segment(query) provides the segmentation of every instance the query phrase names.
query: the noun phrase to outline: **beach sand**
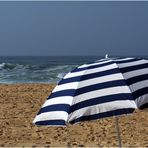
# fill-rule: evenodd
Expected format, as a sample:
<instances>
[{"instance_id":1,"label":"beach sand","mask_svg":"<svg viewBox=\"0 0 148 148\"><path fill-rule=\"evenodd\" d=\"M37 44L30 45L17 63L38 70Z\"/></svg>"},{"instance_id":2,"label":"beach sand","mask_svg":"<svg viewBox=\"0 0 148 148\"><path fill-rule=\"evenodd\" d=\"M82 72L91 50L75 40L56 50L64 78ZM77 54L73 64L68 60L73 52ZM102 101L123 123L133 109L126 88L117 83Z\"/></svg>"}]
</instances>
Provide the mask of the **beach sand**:
<instances>
[{"instance_id":1,"label":"beach sand","mask_svg":"<svg viewBox=\"0 0 148 148\"><path fill-rule=\"evenodd\" d=\"M17 146L21 147L24 146L30 147L31 146L35 147L36 146L40 147L43 146L77 146L81 147L82 146L117 146L117 141L114 117L88 122L84 122L79 124L73 125L68 125L68 127L38 127L32 124L32 122L36 114L54 87L54 85L40 84L17 84L7 85L1 84L0 87L0 140L0 146L9 146L13 147ZM125 116L120 117L119 121L121 133L122 145L126 147L129 146L148 147L148 110L143 111L137 111L133 114Z\"/></svg>"}]
</instances>

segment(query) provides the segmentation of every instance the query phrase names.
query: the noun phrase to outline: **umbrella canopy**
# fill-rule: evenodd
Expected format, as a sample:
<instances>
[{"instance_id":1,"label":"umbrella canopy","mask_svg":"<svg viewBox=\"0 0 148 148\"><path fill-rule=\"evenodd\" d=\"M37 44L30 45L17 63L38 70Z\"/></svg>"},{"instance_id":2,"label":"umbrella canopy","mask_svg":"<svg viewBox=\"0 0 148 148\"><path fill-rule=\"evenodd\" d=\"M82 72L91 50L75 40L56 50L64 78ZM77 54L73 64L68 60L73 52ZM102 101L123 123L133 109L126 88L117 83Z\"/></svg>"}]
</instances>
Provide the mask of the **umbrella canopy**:
<instances>
[{"instance_id":1,"label":"umbrella canopy","mask_svg":"<svg viewBox=\"0 0 148 148\"><path fill-rule=\"evenodd\" d=\"M47 99L38 113L33 122L37 125L65 125L68 123L76 123L82 121L99 119L100 118L132 113L136 108L144 108L148 107L148 61L144 59L136 58L116 58L112 59L108 58L106 59L98 60L93 63L85 64L75 69L67 74L59 83L55 88L51 94Z\"/></svg>"}]
</instances>

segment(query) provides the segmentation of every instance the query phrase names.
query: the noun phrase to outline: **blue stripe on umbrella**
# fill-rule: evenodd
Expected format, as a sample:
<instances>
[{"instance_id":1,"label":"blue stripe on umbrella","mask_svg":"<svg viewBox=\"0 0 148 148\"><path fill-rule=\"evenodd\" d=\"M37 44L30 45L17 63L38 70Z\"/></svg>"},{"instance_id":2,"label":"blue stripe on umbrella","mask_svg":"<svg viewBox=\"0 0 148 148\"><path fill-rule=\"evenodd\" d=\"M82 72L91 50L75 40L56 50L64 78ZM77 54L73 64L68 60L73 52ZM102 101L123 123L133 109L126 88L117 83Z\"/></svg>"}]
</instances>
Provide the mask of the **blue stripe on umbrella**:
<instances>
[{"instance_id":1,"label":"blue stripe on umbrella","mask_svg":"<svg viewBox=\"0 0 148 148\"><path fill-rule=\"evenodd\" d=\"M80 68L76 68L70 72L78 72L90 69L99 68L105 66L110 65L114 63L115 62L111 61L109 62L100 64L94 65L87 67Z\"/></svg>"},{"instance_id":2,"label":"blue stripe on umbrella","mask_svg":"<svg viewBox=\"0 0 148 148\"><path fill-rule=\"evenodd\" d=\"M107 70L102 72L98 72L97 74L97 72L92 74L88 74L80 76L78 76L70 78L62 79L64 80L60 81L59 85L73 82L78 82L91 79L103 76L114 74L116 74L120 72L118 68L113 68L115 69Z\"/></svg>"},{"instance_id":3,"label":"blue stripe on umbrella","mask_svg":"<svg viewBox=\"0 0 148 148\"><path fill-rule=\"evenodd\" d=\"M138 108L143 109L148 108L148 103L142 105Z\"/></svg>"},{"instance_id":4,"label":"blue stripe on umbrella","mask_svg":"<svg viewBox=\"0 0 148 148\"><path fill-rule=\"evenodd\" d=\"M81 81L87 80L91 79L104 76L108 75L115 74L119 73L119 69L117 68L113 68L115 69L107 70L102 72L98 72L94 73L81 76L80 82Z\"/></svg>"},{"instance_id":5,"label":"blue stripe on umbrella","mask_svg":"<svg viewBox=\"0 0 148 148\"><path fill-rule=\"evenodd\" d=\"M148 94L148 87L144 87L144 88L138 90L132 93L134 99L138 99L137 98L146 94Z\"/></svg>"},{"instance_id":6,"label":"blue stripe on umbrella","mask_svg":"<svg viewBox=\"0 0 148 148\"><path fill-rule=\"evenodd\" d=\"M119 115L132 113L134 110L133 108L128 108L124 109L119 109L110 111L97 114L85 116L83 116L79 118L75 119L69 122L72 124L82 121L96 120L96 119L108 117L112 116L116 116Z\"/></svg>"},{"instance_id":7,"label":"blue stripe on umbrella","mask_svg":"<svg viewBox=\"0 0 148 148\"><path fill-rule=\"evenodd\" d=\"M66 125L64 120L46 120L44 121L39 121L34 124L39 125L45 125L43 126L47 125L45 126L50 125L61 125L65 126Z\"/></svg>"},{"instance_id":8,"label":"blue stripe on umbrella","mask_svg":"<svg viewBox=\"0 0 148 148\"><path fill-rule=\"evenodd\" d=\"M71 113L82 108L83 108L91 106L100 104L105 103L116 101L125 100L133 100L133 98L131 94L129 93L123 93L125 94L120 94L108 95L94 98L84 101L83 101L79 103L77 103L71 106L70 109L69 113Z\"/></svg>"},{"instance_id":9,"label":"blue stripe on umbrella","mask_svg":"<svg viewBox=\"0 0 148 148\"><path fill-rule=\"evenodd\" d=\"M75 77L64 79L61 80L58 85L69 83L74 82L79 82L81 77L82 76L79 76Z\"/></svg>"},{"instance_id":10,"label":"blue stripe on umbrella","mask_svg":"<svg viewBox=\"0 0 148 148\"><path fill-rule=\"evenodd\" d=\"M148 80L148 74L145 74L137 76L127 79L126 81L128 85L132 85L133 84L141 81Z\"/></svg>"},{"instance_id":11,"label":"blue stripe on umbrella","mask_svg":"<svg viewBox=\"0 0 148 148\"><path fill-rule=\"evenodd\" d=\"M122 73L126 73L127 72L136 70L143 69L148 67L148 63L143 64L137 65L136 65L123 68L120 68L120 70Z\"/></svg>"},{"instance_id":12,"label":"blue stripe on umbrella","mask_svg":"<svg viewBox=\"0 0 148 148\"><path fill-rule=\"evenodd\" d=\"M75 90L76 89L69 89L60 91L56 92L54 92L46 99L49 99L61 96L74 96Z\"/></svg>"},{"instance_id":13,"label":"blue stripe on umbrella","mask_svg":"<svg viewBox=\"0 0 148 148\"><path fill-rule=\"evenodd\" d=\"M115 63L119 64L123 63L123 64L131 62L133 62L143 60L141 58L139 59L134 58L132 59L120 61L117 60L119 59L112 60L116 62ZM122 60L120 57L119 60ZM123 59L124 59L124 58L123 57Z\"/></svg>"},{"instance_id":14,"label":"blue stripe on umbrella","mask_svg":"<svg viewBox=\"0 0 148 148\"><path fill-rule=\"evenodd\" d=\"M126 86L125 80L115 80L117 81L112 81L96 84L92 85L77 89L74 95L75 96L85 93L92 91L98 90L101 89L110 88L114 86L114 87L119 86Z\"/></svg>"},{"instance_id":15,"label":"blue stripe on umbrella","mask_svg":"<svg viewBox=\"0 0 148 148\"><path fill-rule=\"evenodd\" d=\"M56 105L52 105L41 108L41 109L38 113L38 115L42 113L54 111L63 111L68 112L70 107L70 105L66 104L54 104Z\"/></svg>"}]
</instances>

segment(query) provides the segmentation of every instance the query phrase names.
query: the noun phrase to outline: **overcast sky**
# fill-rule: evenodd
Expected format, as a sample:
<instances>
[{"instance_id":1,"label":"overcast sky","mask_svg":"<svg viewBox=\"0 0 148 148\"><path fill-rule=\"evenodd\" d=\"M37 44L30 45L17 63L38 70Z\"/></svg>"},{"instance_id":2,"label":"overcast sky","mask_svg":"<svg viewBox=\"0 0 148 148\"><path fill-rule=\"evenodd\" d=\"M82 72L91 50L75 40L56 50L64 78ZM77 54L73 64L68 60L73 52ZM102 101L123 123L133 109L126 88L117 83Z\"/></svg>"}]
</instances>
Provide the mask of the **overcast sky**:
<instances>
[{"instance_id":1,"label":"overcast sky","mask_svg":"<svg viewBox=\"0 0 148 148\"><path fill-rule=\"evenodd\" d=\"M99 55L97 56L103 55L107 53L111 55L148 55L148 2L103 2L99 1L93 2L50 2L52 1L44 2L4 2L0 1L0 55L50 55Z\"/></svg>"}]
</instances>

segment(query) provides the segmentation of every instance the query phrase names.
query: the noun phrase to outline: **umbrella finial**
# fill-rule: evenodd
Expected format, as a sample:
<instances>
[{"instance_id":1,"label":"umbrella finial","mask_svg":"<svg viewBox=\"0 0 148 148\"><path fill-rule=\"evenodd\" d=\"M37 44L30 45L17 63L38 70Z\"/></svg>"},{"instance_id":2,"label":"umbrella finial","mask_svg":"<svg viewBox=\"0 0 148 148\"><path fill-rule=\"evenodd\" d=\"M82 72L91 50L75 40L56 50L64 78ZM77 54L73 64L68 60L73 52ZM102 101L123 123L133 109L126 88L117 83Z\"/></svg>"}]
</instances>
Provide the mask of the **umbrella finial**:
<instances>
[{"instance_id":1,"label":"umbrella finial","mask_svg":"<svg viewBox=\"0 0 148 148\"><path fill-rule=\"evenodd\" d=\"M105 59L108 59L108 54L106 54L105 57Z\"/></svg>"}]
</instances>

